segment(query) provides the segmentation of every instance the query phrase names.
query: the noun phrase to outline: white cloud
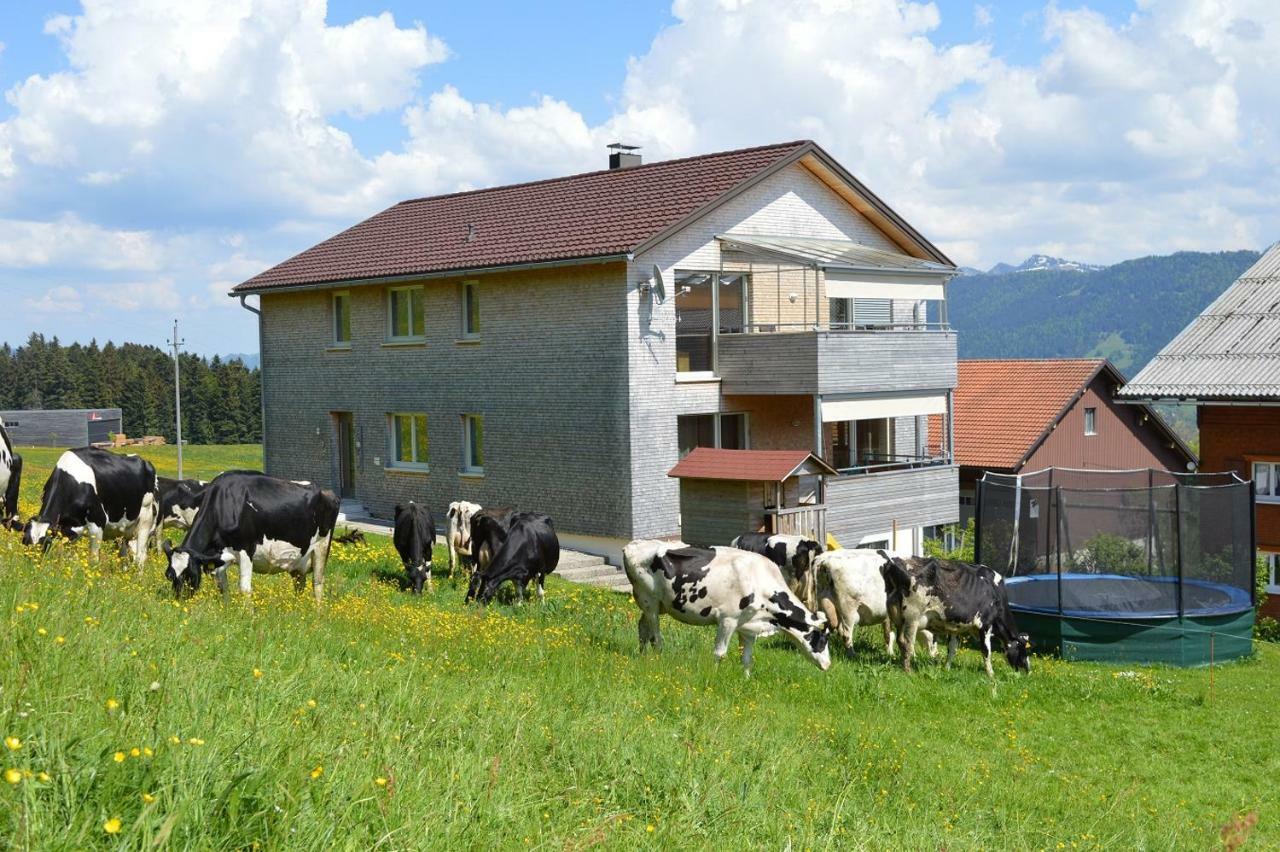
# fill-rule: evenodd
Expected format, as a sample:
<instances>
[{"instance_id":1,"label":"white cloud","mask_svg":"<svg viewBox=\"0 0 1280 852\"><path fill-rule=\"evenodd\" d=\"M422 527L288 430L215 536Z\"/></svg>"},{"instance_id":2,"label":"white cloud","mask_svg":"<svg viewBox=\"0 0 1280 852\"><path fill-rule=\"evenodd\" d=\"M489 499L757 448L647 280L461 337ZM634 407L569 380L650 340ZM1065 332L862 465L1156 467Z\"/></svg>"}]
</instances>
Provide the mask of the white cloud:
<instances>
[{"instance_id":1,"label":"white cloud","mask_svg":"<svg viewBox=\"0 0 1280 852\"><path fill-rule=\"evenodd\" d=\"M980 28L988 28L994 23L994 17L991 5L975 4L974 9L974 23Z\"/></svg>"},{"instance_id":2,"label":"white cloud","mask_svg":"<svg viewBox=\"0 0 1280 852\"><path fill-rule=\"evenodd\" d=\"M25 298L24 303L28 308L43 313L80 313L84 307L80 293L74 288L63 284L49 289L37 299Z\"/></svg>"},{"instance_id":3,"label":"white cloud","mask_svg":"<svg viewBox=\"0 0 1280 852\"><path fill-rule=\"evenodd\" d=\"M90 295L93 300L124 311L133 312L144 310L172 311L179 306L179 297L173 279L162 278L152 281L115 283L95 285L90 289Z\"/></svg>"},{"instance_id":4,"label":"white cloud","mask_svg":"<svg viewBox=\"0 0 1280 852\"><path fill-rule=\"evenodd\" d=\"M145 231L107 229L81 220L75 215L65 215L53 221L37 221L0 219L0 267L16 268L69 266L102 270L155 270L162 264L162 248L150 233Z\"/></svg>"}]
</instances>

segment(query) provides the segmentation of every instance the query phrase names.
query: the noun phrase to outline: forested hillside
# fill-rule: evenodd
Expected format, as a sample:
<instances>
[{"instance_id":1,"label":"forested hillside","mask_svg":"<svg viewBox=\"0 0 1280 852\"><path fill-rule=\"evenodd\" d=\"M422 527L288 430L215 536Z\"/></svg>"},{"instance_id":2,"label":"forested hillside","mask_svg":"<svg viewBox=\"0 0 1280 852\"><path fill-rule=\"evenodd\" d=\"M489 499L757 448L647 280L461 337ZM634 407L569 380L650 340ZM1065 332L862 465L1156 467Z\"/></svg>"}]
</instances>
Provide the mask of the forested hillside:
<instances>
[{"instance_id":1,"label":"forested hillside","mask_svg":"<svg viewBox=\"0 0 1280 852\"><path fill-rule=\"evenodd\" d=\"M113 343L63 346L56 337L49 340L34 333L25 344L14 349L7 343L0 347L0 409L121 407L123 414L123 429L128 436L160 435L174 441L174 406L173 363L171 355L154 346L126 343L118 346ZM181 363L184 441L197 444L258 443L261 439L259 370L246 368L241 360L206 359L195 354L182 354Z\"/></svg>"},{"instance_id":2,"label":"forested hillside","mask_svg":"<svg viewBox=\"0 0 1280 852\"><path fill-rule=\"evenodd\" d=\"M1258 257L1255 251L1235 251L1214 253L1182 252L1167 256L1136 259L1100 269L1081 271L1052 269L1022 272L971 274L954 279L948 287L948 305L951 322L959 331L959 353L961 358L1106 356L1130 378Z\"/></svg>"}]
</instances>

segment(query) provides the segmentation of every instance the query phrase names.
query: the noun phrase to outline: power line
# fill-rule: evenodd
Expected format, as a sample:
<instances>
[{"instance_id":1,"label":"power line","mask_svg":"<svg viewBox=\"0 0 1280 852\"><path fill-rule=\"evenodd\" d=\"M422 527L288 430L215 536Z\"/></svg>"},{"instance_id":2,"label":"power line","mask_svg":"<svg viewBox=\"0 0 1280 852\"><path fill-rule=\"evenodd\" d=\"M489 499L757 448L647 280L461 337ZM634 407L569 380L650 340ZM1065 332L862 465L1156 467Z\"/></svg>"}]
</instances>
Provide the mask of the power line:
<instances>
[{"instance_id":1,"label":"power line","mask_svg":"<svg viewBox=\"0 0 1280 852\"><path fill-rule=\"evenodd\" d=\"M178 320L174 318L173 337L168 343L172 347L174 364L175 407L176 442L177 446L177 479L183 479L183 445L180 388L180 362L179 358L180 348L186 341L178 337Z\"/></svg>"}]
</instances>

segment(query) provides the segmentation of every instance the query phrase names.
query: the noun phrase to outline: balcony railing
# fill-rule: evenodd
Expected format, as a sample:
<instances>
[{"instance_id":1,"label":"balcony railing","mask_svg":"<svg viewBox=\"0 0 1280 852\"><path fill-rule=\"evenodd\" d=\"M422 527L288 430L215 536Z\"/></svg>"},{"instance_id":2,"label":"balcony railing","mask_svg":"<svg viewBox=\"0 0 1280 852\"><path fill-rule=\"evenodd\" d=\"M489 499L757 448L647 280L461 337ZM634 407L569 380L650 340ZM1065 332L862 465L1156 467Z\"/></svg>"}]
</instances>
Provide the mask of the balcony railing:
<instances>
[{"instance_id":1,"label":"balcony railing","mask_svg":"<svg viewBox=\"0 0 1280 852\"><path fill-rule=\"evenodd\" d=\"M812 538L824 543L826 534L826 506L822 504L808 504L791 508L766 510L766 514L770 519L773 533L783 535L799 535Z\"/></svg>"},{"instance_id":2,"label":"balcony railing","mask_svg":"<svg viewBox=\"0 0 1280 852\"><path fill-rule=\"evenodd\" d=\"M837 469L842 476L852 476L896 470L903 470L950 465L952 460L946 455L914 455L863 453L861 464L845 467L837 465Z\"/></svg>"},{"instance_id":3,"label":"balcony railing","mask_svg":"<svg viewBox=\"0 0 1280 852\"><path fill-rule=\"evenodd\" d=\"M871 323L858 324L851 322L799 322L777 323L752 323L732 325L723 325L719 330L720 335L745 334L765 334L811 332L854 333L863 334L911 331L922 332L947 332L952 330L948 322L903 321L899 322Z\"/></svg>"}]
</instances>

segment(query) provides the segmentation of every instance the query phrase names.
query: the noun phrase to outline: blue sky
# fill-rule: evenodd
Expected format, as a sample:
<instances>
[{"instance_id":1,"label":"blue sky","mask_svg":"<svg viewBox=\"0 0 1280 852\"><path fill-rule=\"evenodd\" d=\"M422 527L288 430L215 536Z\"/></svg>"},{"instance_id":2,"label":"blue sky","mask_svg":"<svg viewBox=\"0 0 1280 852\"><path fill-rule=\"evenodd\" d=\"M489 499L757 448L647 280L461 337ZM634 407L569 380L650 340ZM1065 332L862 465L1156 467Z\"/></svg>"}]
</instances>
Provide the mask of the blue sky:
<instances>
[{"instance_id":1,"label":"blue sky","mask_svg":"<svg viewBox=\"0 0 1280 852\"><path fill-rule=\"evenodd\" d=\"M1260 248L1280 236L1276 198L1280 5L1266 0L920 3L903 0L682 0L678 2L457 4L364 0L254 0L96 0L89 2L0 3L0 280L14 308L0 317L0 337L16 343L35 331L70 339L162 341L174 315L183 319L189 344L203 352L253 351L257 342L253 319L220 294L233 284L401 198L596 168L614 137L641 142L648 160L800 137L815 138L960 262L983 267L1042 251L1100 263L1183 249Z\"/></svg>"}]
</instances>

